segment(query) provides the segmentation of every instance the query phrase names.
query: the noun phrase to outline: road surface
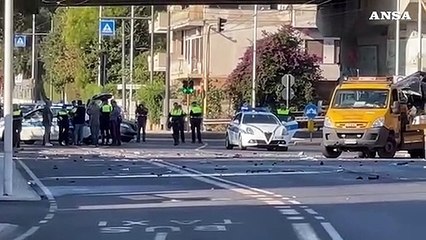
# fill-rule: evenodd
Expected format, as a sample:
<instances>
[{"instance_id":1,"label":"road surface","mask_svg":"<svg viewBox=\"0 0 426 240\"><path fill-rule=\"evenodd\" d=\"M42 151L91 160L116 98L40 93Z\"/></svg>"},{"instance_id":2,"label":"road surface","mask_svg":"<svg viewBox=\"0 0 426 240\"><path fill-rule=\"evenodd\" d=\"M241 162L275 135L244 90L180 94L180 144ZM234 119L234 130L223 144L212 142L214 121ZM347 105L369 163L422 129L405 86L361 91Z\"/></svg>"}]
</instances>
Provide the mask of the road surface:
<instances>
[{"instance_id":1,"label":"road surface","mask_svg":"<svg viewBox=\"0 0 426 240\"><path fill-rule=\"evenodd\" d=\"M321 157L318 146L295 146L284 152L224 150L222 141L210 140L204 145L186 144L175 147L168 141L160 139L149 139L147 143L130 143L118 148L107 148L78 147L42 149L36 146L29 146L19 153L16 161L21 170L28 175L29 180L44 197L40 202L28 202L0 203L0 239L20 239L41 240L50 239L73 240L77 239L176 240L198 239L209 240L221 239L232 240L280 240L284 239L295 240L378 240L424 239L425 231L424 224L426 192L426 162L404 159L356 159L353 154L346 154L335 160L328 160Z\"/></svg>"}]
</instances>

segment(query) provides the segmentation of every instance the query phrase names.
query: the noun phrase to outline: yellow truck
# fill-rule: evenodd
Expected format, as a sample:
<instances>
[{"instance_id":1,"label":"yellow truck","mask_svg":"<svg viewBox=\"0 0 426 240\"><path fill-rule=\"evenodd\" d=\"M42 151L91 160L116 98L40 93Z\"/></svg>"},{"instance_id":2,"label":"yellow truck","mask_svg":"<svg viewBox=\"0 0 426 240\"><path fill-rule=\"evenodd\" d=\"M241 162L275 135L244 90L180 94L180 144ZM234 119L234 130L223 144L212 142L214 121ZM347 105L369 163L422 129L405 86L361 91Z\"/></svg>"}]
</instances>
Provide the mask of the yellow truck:
<instances>
[{"instance_id":1,"label":"yellow truck","mask_svg":"<svg viewBox=\"0 0 426 240\"><path fill-rule=\"evenodd\" d=\"M393 158L396 152L402 150L407 150L413 158L424 157L423 129L426 128L426 124L414 125L410 125L408 112L411 105L406 94L414 91L409 89L413 82L417 84L421 84L422 79L408 77L400 82L394 83L394 77L362 77L350 78L346 81L342 81L335 89L328 109L324 120L322 150L323 155L328 158L336 158L340 156L343 151L359 152L361 157L373 158L377 155L382 158ZM422 90L416 90L414 95L421 95Z\"/></svg>"}]
</instances>

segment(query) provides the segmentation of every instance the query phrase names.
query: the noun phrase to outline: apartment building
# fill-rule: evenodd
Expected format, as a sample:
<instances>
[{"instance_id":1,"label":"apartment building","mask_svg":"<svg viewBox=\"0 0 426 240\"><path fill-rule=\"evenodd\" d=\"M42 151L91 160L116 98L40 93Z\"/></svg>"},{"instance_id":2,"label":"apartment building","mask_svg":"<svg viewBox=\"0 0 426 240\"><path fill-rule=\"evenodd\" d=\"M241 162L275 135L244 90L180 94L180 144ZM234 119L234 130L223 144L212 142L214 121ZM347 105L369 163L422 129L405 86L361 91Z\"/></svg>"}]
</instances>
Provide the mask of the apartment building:
<instances>
[{"instance_id":1,"label":"apartment building","mask_svg":"<svg viewBox=\"0 0 426 240\"><path fill-rule=\"evenodd\" d=\"M215 80L220 87L225 81L227 77L237 65L247 48L252 45L253 35L253 5L199 5L195 6L171 6L171 78L172 84L179 84L181 80L194 79L195 86L202 90L203 79L206 70L210 79ZM304 40L306 51L319 57L325 80L336 81L340 74L339 68L340 42L338 38L324 38L319 32L316 25L316 5L258 5L257 26L257 35L260 40L264 31L273 32L283 25L290 24L300 31L300 36ZM167 32L167 13L159 12L156 17L154 31L159 34ZM154 60L154 71L165 70L166 58L165 53L156 53ZM219 17L227 20L223 32L217 33L217 25Z\"/></svg>"}]
</instances>

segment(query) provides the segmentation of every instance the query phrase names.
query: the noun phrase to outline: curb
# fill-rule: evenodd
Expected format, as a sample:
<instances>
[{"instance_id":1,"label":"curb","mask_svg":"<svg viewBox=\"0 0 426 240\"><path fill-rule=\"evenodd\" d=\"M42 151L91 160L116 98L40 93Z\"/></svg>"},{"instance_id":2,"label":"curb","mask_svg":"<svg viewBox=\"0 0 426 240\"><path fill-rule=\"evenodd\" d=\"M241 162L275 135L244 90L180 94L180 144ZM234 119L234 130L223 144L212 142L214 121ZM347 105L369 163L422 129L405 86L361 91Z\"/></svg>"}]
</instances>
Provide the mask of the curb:
<instances>
[{"instance_id":1,"label":"curb","mask_svg":"<svg viewBox=\"0 0 426 240\"><path fill-rule=\"evenodd\" d=\"M320 146L321 144L320 142L316 142L304 141L296 141L292 144L302 146Z\"/></svg>"}]
</instances>

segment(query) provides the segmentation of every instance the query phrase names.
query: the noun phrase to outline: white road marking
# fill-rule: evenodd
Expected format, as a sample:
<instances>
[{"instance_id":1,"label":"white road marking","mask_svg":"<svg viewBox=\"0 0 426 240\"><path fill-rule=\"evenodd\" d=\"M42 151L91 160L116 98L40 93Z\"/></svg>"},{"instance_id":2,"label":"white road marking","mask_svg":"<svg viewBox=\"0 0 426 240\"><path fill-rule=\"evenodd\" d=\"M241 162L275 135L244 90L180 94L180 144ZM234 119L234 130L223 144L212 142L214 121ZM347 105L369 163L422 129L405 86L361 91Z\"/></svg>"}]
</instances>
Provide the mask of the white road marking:
<instances>
[{"instance_id":1,"label":"white road marking","mask_svg":"<svg viewBox=\"0 0 426 240\"><path fill-rule=\"evenodd\" d=\"M312 209L305 209L306 212L313 215L318 215L318 213Z\"/></svg>"},{"instance_id":2,"label":"white road marking","mask_svg":"<svg viewBox=\"0 0 426 240\"><path fill-rule=\"evenodd\" d=\"M271 200L273 201L264 201L266 204L271 205L277 205L284 204L284 202L275 200Z\"/></svg>"},{"instance_id":3,"label":"white road marking","mask_svg":"<svg viewBox=\"0 0 426 240\"><path fill-rule=\"evenodd\" d=\"M195 149L195 151L199 151L203 149L208 146L208 143L204 143L203 145Z\"/></svg>"},{"instance_id":4,"label":"white road marking","mask_svg":"<svg viewBox=\"0 0 426 240\"><path fill-rule=\"evenodd\" d=\"M192 173L168 174L162 174L159 176L156 174L140 174L118 175L106 175L72 176L60 176L46 177L39 179L43 181L52 180L57 181L57 179L63 180L76 179L76 180L81 179L118 179L141 178L147 178L170 177L195 177L199 176L208 177L223 177L246 176L265 176L288 175L300 175L321 174L325 174L334 173L337 171L307 171L303 172L272 172L248 173L244 172L238 173L198 173L196 174ZM270 192L265 194L273 195Z\"/></svg>"},{"instance_id":5,"label":"white road marking","mask_svg":"<svg viewBox=\"0 0 426 240\"><path fill-rule=\"evenodd\" d=\"M293 223L292 226L295 231L297 236L299 239L300 240L320 240L320 239L315 232L311 225L307 223Z\"/></svg>"},{"instance_id":6,"label":"white road marking","mask_svg":"<svg viewBox=\"0 0 426 240\"><path fill-rule=\"evenodd\" d=\"M168 233L164 233L160 232L161 233L156 233L154 240L166 240Z\"/></svg>"},{"instance_id":7,"label":"white road marking","mask_svg":"<svg viewBox=\"0 0 426 240\"><path fill-rule=\"evenodd\" d=\"M286 218L289 220L302 220L306 219L302 216L291 216Z\"/></svg>"},{"instance_id":8,"label":"white road marking","mask_svg":"<svg viewBox=\"0 0 426 240\"><path fill-rule=\"evenodd\" d=\"M32 235L39 230L40 227L38 226L33 226L35 227L31 227L28 231L14 239L15 240L23 240Z\"/></svg>"},{"instance_id":9,"label":"white road marking","mask_svg":"<svg viewBox=\"0 0 426 240\"><path fill-rule=\"evenodd\" d=\"M257 195L253 195L250 197L259 198L268 197L266 195L262 195L258 194Z\"/></svg>"},{"instance_id":10,"label":"white road marking","mask_svg":"<svg viewBox=\"0 0 426 240\"><path fill-rule=\"evenodd\" d=\"M285 209L292 208L290 206L286 205L282 206L275 206L275 208L280 209Z\"/></svg>"},{"instance_id":11,"label":"white road marking","mask_svg":"<svg viewBox=\"0 0 426 240\"><path fill-rule=\"evenodd\" d=\"M301 208L308 208L308 206L298 206Z\"/></svg>"},{"instance_id":12,"label":"white road marking","mask_svg":"<svg viewBox=\"0 0 426 240\"><path fill-rule=\"evenodd\" d=\"M47 220L43 220L39 221L40 224L44 224L48 222Z\"/></svg>"},{"instance_id":13,"label":"white road marking","mask_svg":"<svg viewBox=\"0 0 426 240\"><path fill-rule=\"evenodd\" d=\"M301 203L295 200L289 200L288 202L296 205L301 204Z\"/></svg>"},{"instance_id":14,"label":"white road marking","mask_svg":"<svg viewBox=\"0 0 426 240\"><path fill-rule=\"evenodd\" d=\"M315 216L315 219L320 220L324 220L325 218L321 216Z\"/></svg>"},{"instance_id":15,"label":"white road marking","mask_svg":"<svg viewBox=\"0 0 426 240\"><path fill-rule=\"evenodd\" d=\"M44 193L50 202L50 200L56 201L55 200L53 195L51 192L40 180L29 168L27 165L20 160L18 160L19 163L24 169L27 173L40 188Z\"/></svg>"},{"instance_id":16,"label":"white road marking","mask_svg":"<svg viewBox=\"0 0 426 240\"><path fill-rule=\"evenodd\" d=\"M257 198L258 200L265 201L272 201L275 199L271 198Z\"/></svg>"},{"instance_id":17,"label":"white road marking","mask_svg":"<svg viewBox=\"0 0 426 240\"><path fill-rule=\"evenodd\" d=\"M298 215L301 214L297 211L293 209L281 209L279 210L282 214L287 215Z\"/></svg>"},{"instance_id":18,"label":"white road marking","mask_svg":"<svg viewBox=\"0 0 426 240\"><path fill-rule=\"evenodd\" d=\"M107 226L107 221L99 221L98 225L99 227L103 227Z\"/></svg>"},{"instance_id":19,"label":"white road marking","mask_svg":"<svg viewBox=\"0 0 426 240\"><path fill-rule=\"evenodd\" d=\"M321 224L326 231L328 233L332 240L343 240L343 239L332 225L328 222L322 222Z\"/></svg>"},{"instance_id":20,"label":"white road marking","mask_svg":"<svg viewBox=\"0 0 426 240\"><path fill-rule=\"evenodd\" d=\"M250 190L241 188L235 188L234 191L245 195L252 195L257 193Z\"/></svg>"},{"instance_id":21,"label":"white road marking","mask_svg":"<svg viewBox=\"0 0 426 240\"><path fill-rule=\"evenodd\" d=\"M44 219L49 220L53 218L54 216L54 214L50 213L46 215Z\"/></svg>"},{"instance_id":22,"label":"white road marking","mask_svg":"<svg viewBox=\"0 0 426 240\"><path fill-rule=\"evenodd\" d=\"M280 198L284 198L283 197L282 195L274 194L274 197Z\"/></svg>"}]
</instances>

